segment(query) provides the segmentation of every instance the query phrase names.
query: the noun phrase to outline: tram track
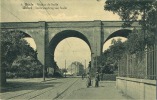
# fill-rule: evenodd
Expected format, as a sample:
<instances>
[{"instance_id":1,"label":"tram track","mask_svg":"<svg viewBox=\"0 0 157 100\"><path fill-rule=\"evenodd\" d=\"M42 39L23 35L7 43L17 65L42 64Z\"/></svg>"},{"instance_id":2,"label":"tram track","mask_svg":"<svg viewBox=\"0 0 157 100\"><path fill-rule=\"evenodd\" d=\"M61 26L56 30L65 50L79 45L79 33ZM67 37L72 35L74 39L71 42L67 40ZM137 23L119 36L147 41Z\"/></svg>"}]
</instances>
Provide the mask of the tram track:
<instances>
[{"instance_id":1,"label":"tram track","mask_svg":"<svg viewBox=\"0 0 157 100\"><path fill-rule=\"evenodd\" d=\"M29 100L36 98L38 96L42 95L47 92L49 92L53 89L50 89L50 90L43 92L33 97L28 99ZM71 81L69 81L61 85L59 87L64 85L68 83L68 82L71 84L68 86L69 87L74 84L77 80L74 80L74 82L72 82L72 84L69 82ZM62 91L59 95L58 93L54 98L51 99L53 99L57 97L64 92L66 89L67 91L67 87L65 90L63 90L63 92ZM58 88L57 86L56 88Z\"/></svg>"},{"instance_id":2,"label":"tram track","mask_svg":"<svg viewBox=\"0 0 157 100\"><path fill-rule=\"evenodd\" d=\"M6 100L10 100L10 99L24 99L23 97L28 97L27 100L33 99L50 91L57 88L63 86L64 84L68 84L68 82L70 82L71 79L67 79L66 81L54 87L51 87L51 88L37 89L37 90L34 90L24 93L6 99ZM78 80L75 80L74 82ZM34 96L33 94L35 94ZM73 83L73 82L72 82ZM40 84L40 83L39 83ZM45 90L44 89L45 89ZM43 90L44 90L44 91Z\"/></svg>"},{"instance_id":3,"label":"tram track","mask_svg":"<svg viewBox=\"0 0 157 100\"><path fill-rule=\"evenodd\" d=\"M62 98L62 94L63 94L75 84L78 80L79 79L76 80L63 91L58 95L57 96L52 99L55 99Z\"/></svg>"},{"instance_id":4,"label":"tram track","mask_svg":"<svg viewBox=\"0 0 157 100\"><path fill-rule=\"evenodd\" d=\"M35 93L35 92L40 90L41 89L37 89L35 90L34 90L24 93L18 95L8 98L7 99L7 100L12 99L19 98L25 95L31 94ZM48 90L55 88L56 87L52 87ZM67 82L61 84L58 86L62 86L61 85L66 83ZM43 83L44 82L40 82L39 84ZM45 91L47 90L46 88ZM43 89L42 88L42 90L43 90ZM27 97L27 99L28 99L28 98Z\"/></svg>"}]
</instances>

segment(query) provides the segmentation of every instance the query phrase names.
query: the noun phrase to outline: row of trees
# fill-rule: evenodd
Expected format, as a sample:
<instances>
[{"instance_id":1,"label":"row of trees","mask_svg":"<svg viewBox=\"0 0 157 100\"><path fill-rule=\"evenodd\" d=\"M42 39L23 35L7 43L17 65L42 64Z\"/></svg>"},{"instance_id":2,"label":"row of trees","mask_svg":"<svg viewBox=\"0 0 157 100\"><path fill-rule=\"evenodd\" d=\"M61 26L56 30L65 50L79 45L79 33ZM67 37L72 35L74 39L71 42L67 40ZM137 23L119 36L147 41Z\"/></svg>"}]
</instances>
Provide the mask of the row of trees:
<instances>
[{"instance_id":1,"label":"row of trees","mask_svg":"<svg viewBox=\"0 0 157 100\"><path fill-rule=\"evenodd\" d=\"M156 31L157 23L157 1L155 0L141 0L143 1L137 0L106 0L104 8L105 10L110 11L119 15L120 17L124 22L122 26L123 27L129 27L134 23L132 22L138 21L141 26L141 29L136 29L136 26L134 29L129 35L127 38L127 41L123 42L122 43L120 39L116 41L113 38L112 43L108 50L104 51L104 52L101 56L97 57L98 61L97 59L98 66L103 66L103 68L108 65L113 64L111 65L117 66L117 62L126 54L130 54L130 55L134 54L137 56L138 56L142 55L146 48L152 47L156 42L157 40Z\"/></svg>"},{"instance_id":2,"label":"row of trees","mask_svg":"<svg viewBox=\"0 0 157 100\"><path fill-rule=\"evenodd\" d=\"M146 45L150 46L154 44L156 39L155 40L156 36L157 18L157 1L155 0L119 0L107 0L106 2L106 6L105 4L104 9L108 11L112 11L114 13L118 14L123 21L125 21L123 25L123 27L130 27L133 23L135 21L139 21L139 23L141 26L141 30L136 30L136 27L134 30L129 36L128 39L128 43L129 53L136 53L139 51L143 51Z\"/></svg>"},{"instance_id":3,"label":"row of trees","mask_svg":"<svg viewBox=\"0 0 157 100\"><path fill-rule=\"evenodd\" d=\"M11 78L14 77L41 77L42 75L42 65L37 58L37 52L31 47L30 46L27 42L27 41L22 38L24 38L24 34L19 31L13 31L1 30L1 66L2 64L1 68L3 73L7 72L7 77Z\"/></svg>"},{"instance_id":4,"label":"row of trees","mask_svg":"<svg viewBox=\"0 0 157 100\"><path fill-rule=\"evenodd\" d=\"M118 39L117 42L114 38L111 43L111 47L110 45L109 49L105 50L102 55L98 56L94 63L95 67L96 65L96 61L97 61L97 71L101 73L109 74L113 74L115 70L116 72L118 68L117 66L118 62L118 61L122 56L122 55L124 52L126 48L125 45L126 44L122 42L121 39Z\"/></svg>"}]
</instances>

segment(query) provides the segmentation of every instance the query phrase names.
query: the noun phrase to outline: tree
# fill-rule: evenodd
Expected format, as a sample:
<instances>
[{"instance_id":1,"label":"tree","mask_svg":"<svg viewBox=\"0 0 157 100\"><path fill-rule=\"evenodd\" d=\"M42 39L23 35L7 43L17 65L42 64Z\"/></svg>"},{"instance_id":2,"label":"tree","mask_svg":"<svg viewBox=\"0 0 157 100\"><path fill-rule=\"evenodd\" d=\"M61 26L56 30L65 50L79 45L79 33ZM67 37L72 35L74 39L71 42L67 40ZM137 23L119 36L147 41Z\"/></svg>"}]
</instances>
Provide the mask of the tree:
<instances>
[{"instance_id":1,"label":"tree","mask_svg":"<svg viewBox=\"0 0 157 100\"><path fill-rule=\"evenodd\" d=\"M132 53L139 52L139 50L144 51L145 45L150 46L154 45L155 41L157 41L157 36L155 36L155 33L157 25L157 13L156 15L157 9L157 1L155 0L108 0L105 2L106 4L104 7L105 10L112 11L113 13L117 13L121 18L124 22L123 27L127 27L131 26L131 24L135 21L139 21L139 23L142 27L142 29L137 31L134 31L138 29L136 29L129 35L128 44L127 42L129 48L131 52Z\"/></svg>"},{"instance_id":2,"label":"tree","mask_svg":"<svg viewBox=\"0 0 157 100\"><path fill-rule=\"evenodd\" d=\"M20 47L20 46L28 44L24 41L22 39L21 41L22 35L15 32L10 32L10 33L7 31L1 31L1 54L2 64L2 68L6 70L6 69L10 67L14 60L16 59L17 55L21 53L19 49Z\"/></svg>"},{"instance_id":3,"label":"tree","mask_svg":"<svg viewBox=\"0 0 157 100\"><path fill-rule=\"evenodd\" d=\"M0 82L4 81L4 85L6 81L5 75L6 71L8 72L12 72L10 71L15 70L12 66L13 62L16 62L16 60L18 61L17 65L23 63L25 62L29 62L30 64L29 60L25 59L26 58L29 56L34 59L35 59L33 63L32 61L31 64L29 68L31 68L35 66L35 65L39 65L38 61L37 58L37 52L33 50L33 47L32 49L28 43L22 38L24 38L24 34L19 31L13 31L1 30L1 41L0 39L1 43L1 70L4 76L3 77L4 80L0 80L2 81ZM20 55L22 58L23 59L18 59L19 57ZM38 63L38 64L34 64L34 63ZM41 68L41 64L40 62L40 66ZM17 70L18 68L17 66L16 66ZM20 68L21 66L18 67ZM28 65L27 63L26 65ZM24 64L23 66L25 66Z\"/></svg>"},{"instance_id":4,"label":"tree","mask_svg":"<svg viewBox=\"0 0 157 100\"><path fill-rule=\"evenodd\" d=\"M114 39L113 39L110 47L108 48L110 49L106 49L108 50L104 51L103 55L101 55L101 58L103 62L101 63L112 64L116 64L117 63L120 58L121 60L122 55L125 53L126 49L126 43L121 41L121 39L118 39L117 41Z\"/></svg>"},{"instance_id":5,"label":"tree","mask_svg":"<svg viewBox=\"0 0 157 100\"><path fill-rule=\"evenodd\" d=\"M55 73L48 73L48 76L51 77L52 76L57 77L61 77L62 75L61 76L61 71L58 66L56 61L55 60L53 64L54 72Z\"/></svg>"},{"instance_id":6,"label":"tree","mask_svg":"<svg viewBox=\"0 0 157 100\"><path fill-rule=\"evenodd\" d=\"M24 35L18 31L14 31L10 32L6 30L2 31L1 32L1 53L2 65L3 69L8 70L10 70L11 66L13 62L17 57L18 55L22 55L31 56L36 59L37 59L36 54L37 56L37 52L33 50L33 48L28 45L28 43L23 39L24 37Z\"/></svg>"},{"instance_id":7,"label":"tree","mask_svg":"<svg viewBox=\"0 0 157 100\"><path fill-rule=\"evenodd\" d=\"M31 56L22 55L21 57L21 55L17 57L16 60L14 60L13 64L12 64L10 72L15 73L16 77L33 78L31 77L41 77L42 75L42 67L43 67L41 63L37 60Z\"/></svg>"},{"instance_id":8,"label":"tree","mask_svg":"<svg viewBox=\"0 0 157 100\"><path fill-rule=\"evenodd\" d=\"M126 42L122 42L121 39L115 40L114 38L111 43L111 47L110 45L109 49L105 50L102 55L97 57L98 58L98 62L97 62L99 66L98 69L99 72L106 73L110 74L113 73L114 70L116 70L117 64L118 62L123 56L127 51L126 44Z\"/></svg>"},{"instance_id":9,"label":"tree","mask_svg":"<svg viewBox=\"0 0 157 100\"><path fill-rule=\"evenodd\" d=\"M122 39L119 39L113 43L110 47L110 53L111 51L113 58L116 60L114 61L118 61L121 57L121 56L124 52L126 48L125 47L125 41L124 43L120 40ZM114 39L113 38L113 40L114 40Z\"/></svg>"},{"instance_id":10,"label":"tree","mask_svg":"<svg viewBox=\"0 0 157 100\"><path fill-rule=\"evenodd\" d=\"M1 85L4 85L6 82L6 70L8 70L12 67L10 67L15 59L16 59L17 55L20 54L19 47L20 49L21 44L26 44L26 42L21 40L22 36L23 37L22 35L17 33L18 32L9 32L6 30L1 30L1 53L0 51L1 55L1 76L0 80L1 78L0 82L1 80Z\"/></svg>"},{"instance_id":11,"label":"tree","mask_svg":"<svg viewBox=\"0 0 157 100\"><path fill-rule=\"evenodd\" d=\"M89 61L88 67L90 70L91 66L91 61Z\"/></svg>"},{"instance_id":12,"label":"tree","mask_svg":"<svg viewBox=\"0 0 157 100\"><path fill-rule=\"evenodd\" d=\"M113 68L108 64L106 65L102 68L102 73L109 74L113 74Z\"/></svg>"},{"instance_id":13,"label":"tree","mask_svg":"<svg viewBox=\"0 0 157 100\"><path fill-rule=\"evenodd\" d=\"M64 68L60 70L64 73L67 73L67 69Z\"/></svg>"},{"instance_id":14,"label":"tree","mask_svg":"<svg viewBox=\"0 0 157 100\"><path fill-rule=\"evenodd\" d=\"M61 72L66 75L65 76L66 78L67 69L63 68L62 70L61 68Z\"/></svg>"},{"instance_id":15,"label":"tree","mask_svg":"<svg viewBox=\"0 0 157 100\"><path fill-rule=\"evenodd\" d=\"M150 25L152 30L152 27L153 29L154 31L155 27L154 28L151 26L154 26L156 23L156 21L152 21L156 19L155 10L156 12L157 5L157 1L155 0L108 0L105 2L106 4L104 7L105 10L112 11L113 13L117 13L121 18L124 22L125 21L123 25L125 27L131 26L131 25L133 22L138 20L142 26L143 29L148 28Z\"/></svg>"}]
</instances>

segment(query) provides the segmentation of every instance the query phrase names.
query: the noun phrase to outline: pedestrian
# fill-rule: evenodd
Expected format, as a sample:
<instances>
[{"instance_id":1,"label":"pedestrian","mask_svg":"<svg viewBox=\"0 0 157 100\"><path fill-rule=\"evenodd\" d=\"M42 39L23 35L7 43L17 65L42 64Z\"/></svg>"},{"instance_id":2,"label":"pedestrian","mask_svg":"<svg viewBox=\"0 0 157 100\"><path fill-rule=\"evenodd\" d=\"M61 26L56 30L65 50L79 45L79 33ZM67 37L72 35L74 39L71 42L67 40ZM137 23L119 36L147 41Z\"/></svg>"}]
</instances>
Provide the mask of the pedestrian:
<instances>
[{"instance_id":1,"label":"pedestrian","mask_svg":"<svg viewBox=\"0 0 157 100\"><path fill-rule=\"evenodd\" d=\"M82 75L82 81L84 78L84 72Z\"/></svg>"},{"instance_id":2,"label":"pedestrian","mask_svg":"<svg viewBox=\"0 0 157 100\"><path fill-rule=\"evenodd\" d=\"M95 81L95 87L99 87L99 83L100 79L99 74L100 73L96 72Z\"/></svg>"},{"instance_id":3,"label":"pedestrian","mask_svg":"<svg viewBox=\"0 0 157 100\"><path fill-rule=\"evenodd\" d=\"M87 83L86 81L87 89L90 85L91 87L91 78L88 72L87 75Z\"/></svg>"}]
</instances>

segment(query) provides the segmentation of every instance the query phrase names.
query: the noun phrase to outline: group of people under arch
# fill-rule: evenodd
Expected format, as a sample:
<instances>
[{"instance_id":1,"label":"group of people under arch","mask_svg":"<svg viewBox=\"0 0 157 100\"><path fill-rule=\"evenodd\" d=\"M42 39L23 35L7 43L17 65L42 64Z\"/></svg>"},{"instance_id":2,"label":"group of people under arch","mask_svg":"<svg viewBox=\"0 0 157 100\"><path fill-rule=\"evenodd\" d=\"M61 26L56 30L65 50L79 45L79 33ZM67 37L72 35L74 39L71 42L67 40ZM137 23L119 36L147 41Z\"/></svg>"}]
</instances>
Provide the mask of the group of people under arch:
<instances>
[{"instance_id":1,"label":"group of people under arch","mask_svg":"<svg viewBox=\"0 0 157 100\"><path fill-rule=\"evenodd\" d=\"M86 84L87 88L91 86L92 86L92 80L90 75L88 71L86 78ZM94 79L95 81L95 87L99 87L99 85L100 77L98 72L97 71ZM84 79L85 75L86 74L82 74L82 79Z\"/></svg>"}]
</instances>

